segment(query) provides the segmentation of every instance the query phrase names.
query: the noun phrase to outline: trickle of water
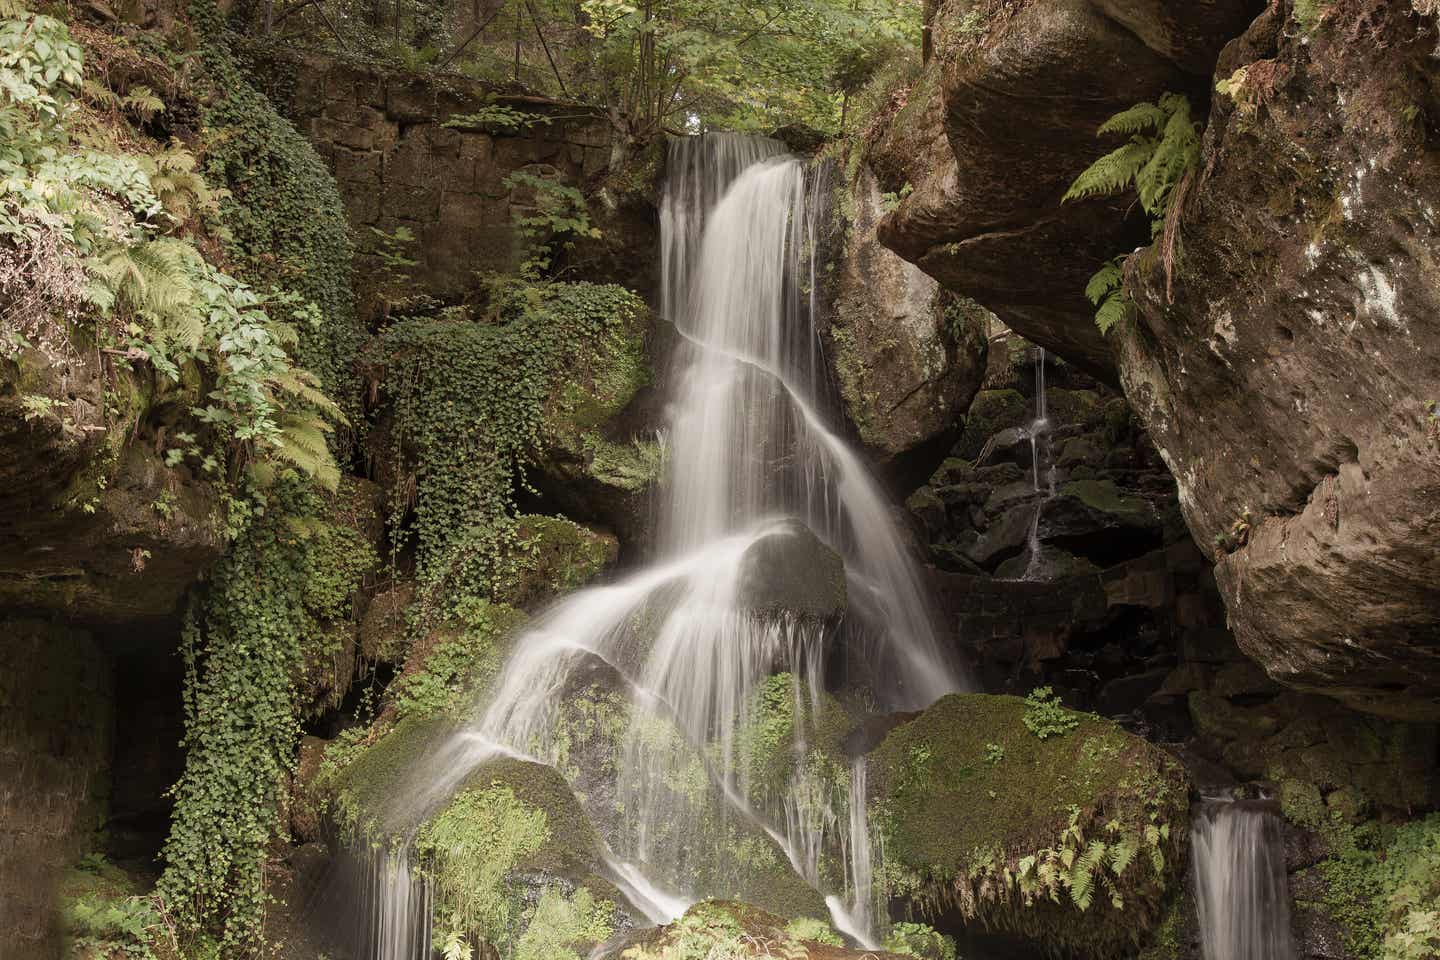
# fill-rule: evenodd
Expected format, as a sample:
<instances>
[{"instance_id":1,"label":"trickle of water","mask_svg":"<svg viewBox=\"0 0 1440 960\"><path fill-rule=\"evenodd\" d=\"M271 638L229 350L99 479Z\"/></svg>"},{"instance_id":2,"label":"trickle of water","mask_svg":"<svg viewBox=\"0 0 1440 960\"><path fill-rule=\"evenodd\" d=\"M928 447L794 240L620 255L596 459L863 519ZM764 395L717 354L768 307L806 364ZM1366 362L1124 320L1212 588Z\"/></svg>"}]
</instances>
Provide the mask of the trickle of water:
<instances>
[{"instance_id":1,"label":"trickle of water","mask_svg":"<svg viewBox=\"0 0 1440 960\"><path fill-rule=\"evenodd\" d=\"M505 752L556 764L561 754L555 731L562 695L578 665L599 659L622 678L634 708L620 754L616 791L625 812L606 837L608 871L638 911L654 923L672 919L706 891L694 889L695 877L726 851L702 848L703 812L678 798L673 785L699 770L730 816L759 828L783 852L798 875L827 898L835 925L868 947L873 946L872 866L863 763L851 770L849 786L832 782L805 760L807 732L797 723L794 773L779 795L757 799L737 756L737 732L751 719L761 686L773 672L789 671L796 718L814 715L820 704L834 625L782 614L757 615L746 606L745 554L766 538L797 536L797 520L843 558L848 588L843 644L866 664L867 694L884 709L920 709L962 685L938 644L920 575L877 482L827 422L828 401L815 327L816 243L824 179L771 141L728 134L672 141L661 219L661 312L679 331L668 411L669 474L663 486L657 556L652 564L612 584L577 592L538 617L518 641L483 716L414 768L412 789L396 801L398 822L416 824L445 801L479 763ZM393 884L378 912L429 909ZM842 857L845 894L825 889L823 859ZM367 954L380 960L417 960L409 943ZM656 736L657 721L679 736Z\"/></svg>"},{"instance_id":2,"label":"trickle of water","mask_svg":"<svg viewBox=\"0 0 1440 960\"><path fill-rule=\"evenodd\" d=\"M1042 493L1041 478L1043 472L1046 478L1044 496L1035 503L1027 538L1027 566L1020 579L1025 582L1035 579L1040 568L1041 548L1039 537L1039 525L1046 505L1056 492L1056 468L1052 457L1049 437L1051 426L1048 415L1048 401L1046 389L1046 369L1047 353L1044 347L1037 347L1035 386L1036 406L1035 418L1026 430L1031 445L1032 461L1032 485L1036 493Z\"/></svg>"},{"instance_id":3,"label":"trickle of water","mask_svg":"<svg viewBox=\"0 0 1440 960\"><path fill-rule=\"evenodd\" d=\"M1192 856L1202 952L1205 960L1294 960L1295 953L1290 924L1290 904L1281 820L1267 805L1245 801L1206 800L1194 822L1192 836Z\"/></svg>"}]
</instances>

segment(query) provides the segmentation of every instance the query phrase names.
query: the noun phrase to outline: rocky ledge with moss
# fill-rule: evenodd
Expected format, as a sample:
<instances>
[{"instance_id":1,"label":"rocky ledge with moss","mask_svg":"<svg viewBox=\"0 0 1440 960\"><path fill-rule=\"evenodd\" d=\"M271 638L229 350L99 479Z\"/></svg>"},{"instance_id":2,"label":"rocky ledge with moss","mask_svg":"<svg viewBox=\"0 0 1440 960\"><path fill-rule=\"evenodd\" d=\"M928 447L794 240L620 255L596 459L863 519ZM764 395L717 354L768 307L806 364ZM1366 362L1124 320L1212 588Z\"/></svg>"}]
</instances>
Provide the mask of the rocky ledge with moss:
<instances>
[{"instance_id":1,"label":"rocky ledge with moss","mask_svg":"<svg viewBox=\"0 0 1440 960\"><path fill-rule=\"evenodd\" d=\"M1179 763L1157 747L1103 719L1066 710L1042 688L1029 698L966 694L951 695L895 729L868 755L870 816L884 849L883 881L887 896L926 916L949 916L965 927L983 927L1062 955L1088 957L1113 956L1145 942L1177 888L1188 840L1188 781Z\"/></svg>"}]
</instances>

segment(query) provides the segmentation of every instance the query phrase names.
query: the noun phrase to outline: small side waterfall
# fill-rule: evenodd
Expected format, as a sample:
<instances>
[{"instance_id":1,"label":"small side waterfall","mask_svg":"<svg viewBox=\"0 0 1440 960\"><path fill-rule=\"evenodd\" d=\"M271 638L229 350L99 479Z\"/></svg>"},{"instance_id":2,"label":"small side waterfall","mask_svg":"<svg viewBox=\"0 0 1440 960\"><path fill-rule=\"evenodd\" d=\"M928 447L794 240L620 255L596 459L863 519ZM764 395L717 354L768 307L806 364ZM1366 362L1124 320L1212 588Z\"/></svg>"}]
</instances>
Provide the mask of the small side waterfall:
<instances>
[{"instance_id":1,"label":"small side waterfall","mask_svg":"<svg viewBox=\"0 0 1440 960\"><path fill-rule=\"evenodd\" d=\"M829 405L815 321L817 237L828 173L790 156L775 141L724 134L672 141L661 215L661 311L681 335L673 361L668 430L670 453L654 562L616 582L575 593L536 618L518 640L481 716L413 766L405 794L390 801L387 819L401 838L443 805L478 765L503 754L561 767L564 746L559 717L568 685L579 670L598 663L620 679L631 706L628 730L617 753L615 793L622 816L600 817L610 878L651 922L671 921L699 897L732 894L724 878L734 852L700 842L717 815L771 841L793 869L828 904L834 925L868 948L874 948L876 915L864 764L812 756L809 725L825 708L826 657L838 647L856 667L852 682L878 710L921 709L964 684L939 647L921 578L880 487L827 420ZM748 602L747 562L759 545L810 536L842 558L848 606L842 622L785 611L757 614ZM421 960L427 956L430 901L424 882L415 883L403 845L365 887L370 923L380 931L361 955L368 960ZM753 784L739 748L769 680L788 672L794 764L784 785ZM696 806L695 794L710 796L717 809Z\"/></svg>"},{"instance_id":2,"label":"small side waterfall","mask_svg":"<svg viewBox=\"0 0 1440 960\"><path fill-rule=\"evenodd\" d=\"M1035 579L1040 568L1042 548L1039 538L1039 526L1047 503L1056 493L1056 469L1051 450L1050 435L1052 426L1049 419L1046 380L1047 351L1042 347L1037 347L1035 382L1035 417L1026 431L1031 446L1032 466L1032 483L1034 492L1044 494L1036 503L1027 538L1027 566L1020 579L1026 581Z\"/></svg>"},{"instance_id":3,"label":"small side waterfall","mask_svg":"<svg viewBox=\"0 0 1440 960\"><path fill-rule=\"evenodd\" d=\"M1202 950L1205 960L1295 960L1290 923L1290 903L1281 820L1268 804L1244 801L1205 800L1193 826L1193 869Z\"/></svg>"}]
</instances>

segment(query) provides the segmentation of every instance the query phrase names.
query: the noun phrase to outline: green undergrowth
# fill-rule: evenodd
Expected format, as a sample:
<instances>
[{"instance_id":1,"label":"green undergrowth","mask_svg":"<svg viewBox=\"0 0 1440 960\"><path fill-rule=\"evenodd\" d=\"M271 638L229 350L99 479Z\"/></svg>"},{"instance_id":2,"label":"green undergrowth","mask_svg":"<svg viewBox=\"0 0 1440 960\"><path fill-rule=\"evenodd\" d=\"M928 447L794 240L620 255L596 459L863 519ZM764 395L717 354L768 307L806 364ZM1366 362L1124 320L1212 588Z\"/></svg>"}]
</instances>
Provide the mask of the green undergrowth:
<instances>
[{"instance_id":1,"label":"green undergrowth","mask_svg":"<svg viewBox=\"0 0 1440 960\"><path fill-rule=\"evenodd\" d=\"M1440 813L1400 824L1362 819L1363 808L1331 799L1323 800L1315 786L1290 779L1281 784L1282 807L1288 821L1318 834L1327 844L1329 855L1308 871L1318 874L1322 894L1318 901L1298 902L1299 909L1317 911L1342 927L1347 954L1361 960L1426 960L1440 954Z\"/></svg>"},{"instance_id":2,"label":"green undergrowth","mask_svg":"<svg viewBox=\"0 0 1440 960\"><path fill-rule=\"evenodd\" d=\"M589 822L563 778L551 767L509 759L482 764L445 808L427 821L416 834L415 849L434 888L435 941L485 944L503 956L549 960L581 956L613 932L620 895L611 885L597 876L599 842Z\"/></svg>"},{"instance_id":3,"label":"green undergrowth","mask_svg":"<svg viewBox=\"0 0 1440 960\"><path fill-rule=\"evenodd\" d=\"M450 617L414 644L404 669L390 691L399 717L424 717L463 711L474 699L473 695L489 686L498 676L510 649L510 643L526 620L523 613L509 606L475 598L463 598L452 603Z\"/></svg>"},{"instance_id":4,"label":"green undergrowth","mask_svg":"<svg viewBox=\"0 0 1440 960\"><path fill-rule=\"evenodd\" d=\"M888 896L908 899L922 913L953 908L994 928L1043 939L1062 949L1112 956L1142 943L1167 901L1186 836L1188 790L1181 767L1159 749L1097 717L1064 711L1047 696L1015 697L951 695L896 730L870 755L871 818L884 846L883 879Z\"/></svg>"},{"instance_id":5,"label":"green undergrowth","mask_svg":"<svg viewBox=\"0 0 1440 960\"><path fill-rule=\"evenodd\" d=\"M337 184L313 147L251 82L231 47L232 39L215 0L191 0L189 14L198 34L207 87L203 115L206 176L229 189L221 207L228 234L227 251L246 277L280 288L315 306L321 321L301 331L297 355L303 366L313 371L355 424L359 424L359 380L353 367L363 336L351 286L355 244Z\"/></svg>"},{"instance_id":6,"label":"green undergrowth","mask_svg":"<svg viewBox=\"0 0 1440 960\"><path fill-rule=\"evenodd\" d=\"M330 521L333 506L314 491L296 484L281 490L266 513L252 522L211 574L208 591L191 607L184 628L186 759L184 773L174 789L175 811L162 855L166 868L157 888L171 906L183 937L193 940L215 939L224 954L240 956L258 948L265 901L263 870L267 845L283 832L278 811L279 790L293 766L298 727L295 711L295 680L304 663L306 642L325 633L325 624L350 616L349 599L376 557L356 531Z\"/></svg>"},{"instance_id":7,"label":"green undergrowth","mask_svg":"<svg viewBox=\"0 0 1440 960\"><path fill-rule=\"evenodd\" d=\"M425 606L440 607L439 597L492 596L497 585L518 575L507 559L525 556L515 516L515 493L535 459L556 442L577 442L581 432L609 418L631 399L643 375L644 304L633 294L614 285L496 280L481 317L459 308L393 323L367 350L365 363L390 398L394 419L391 454L404 480L391 513L398 539L413 531L418 554L418 576ZM400 526L413 510L413 527Z\"/></svg>"},{"instance_id":8,"label":"green undergrowth","mask_svg":"<svg viewBox=\"0 0 1440 960\"><path fill-rule=\"evenodd\" d=\"M64 21L18 9L0 22L0 129L7 147L0 159L0 277L8 305L0 322L0 368L21 389L22 419L46 425L81 445L95 428L108 430L107 444L78 475L65 502L93 514L129 445L141 432L154 433L155 456L169 469L186 468L217 489L222 504L216 527L233 538L253 514L264 508L271 486L297 472L333 488L340 476L326 439L343 417L303 350L304 340L331 320L323 305L215 252L231 232L233 197L214 180L202 176L192 144L147 136L144 125L164 117L170 105L110 63L163 75L171 69L163 60L141 53L135 37L107 38L95 58L79 45ZM104 390L100 423L78 423L71 417L70 376L94 377ZM148 419L159 408L184 411L159 431Z\"/></svg>"}]
</instances>

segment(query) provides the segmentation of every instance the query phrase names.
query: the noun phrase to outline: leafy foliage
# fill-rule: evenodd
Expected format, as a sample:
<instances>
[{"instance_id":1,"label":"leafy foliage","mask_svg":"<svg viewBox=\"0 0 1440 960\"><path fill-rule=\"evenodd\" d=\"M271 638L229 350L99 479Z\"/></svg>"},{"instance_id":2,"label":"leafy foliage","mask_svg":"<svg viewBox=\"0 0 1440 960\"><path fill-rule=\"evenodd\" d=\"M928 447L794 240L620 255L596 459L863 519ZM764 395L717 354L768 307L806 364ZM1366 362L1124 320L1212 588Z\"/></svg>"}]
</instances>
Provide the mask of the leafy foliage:
<instances>
[{"instance_id":1,"label":"leafy foliage","mask_svg":"<svg viewBox=\"0 0 1440 960\"><path fill-rule=\"evenodd\" d=\"M214 571L209 595L188 614L184 637L185 662L186 766L174 790L175 812L163 853L166 869L157 888L175 909L181 930L190 938L215 937L224 956L242 956L258 946L265 899L262 871L268 843L281 829L277 808L278 792L291 765L297 733L293 688L307 638L323 633L323 622L348 616L348 598L375 557L353 530L326 521L327 505L315 492L293 482L279 487L273 507L250 525Z\"/></svg>"},{"instance_id":2,"label":"leafy foliage","mask_svg":"<svg viewBox=\"0 0 1440 960\"><path fill-rule=\"evenodd\" d=\"M1121 256L1105 263L1092 277L1086 289L1086 296L1097 309L1095 320L1102 334L1107 334L1115 325L1129 316L1133 307L1124 289L1123 267L1125 258Z\"/></svg>"},{"instance_id":3,"label":"leafy foliage","mask_svg":"<svg viewBox=\"0 0 1440 960\"><path fill-rule=\"evenodd\" d=\"M1063 202L1116 193L1134 185L1144 210L1156 220L1163 220L1167 202L1184 175L1199 163L1200 125L1192 120L1190 102L1183 95L1170 93L1162 96L1157 103L1140 103L1110 118L1098 129L1098 135L1129 134L1130 140L1125 145L1099 159L1080 175L1062 198Z\"/></svg>"},{"instance_id":4,"label":"leafy foliage","mask_svg":"<svg viewBox=\"0 0 1440 960\"><path fill-rule=\"evenodd\" d=\"M1063 736L1076 728L1079 724L1079 716L1065 708L1058 697L1049 686L1035 688L1025 699L1026 708L1023 720L1025 726L1033 735L1042 740L1055 736Z\"/></svg>"},{"instance_id":5,"label":"leafy foliage","mask_svg":"<svg viewBox=\"0 0 1440 960\"><path fill-rule=\"evenodd\" d=\"M286 25L289 37L303 36L308 46L341 44L349 51L388 59L411 69L444 68L541 95L603 107L622 142L642 143L668 129L721 128L765 131L793 121L831 132L838 129L845 102L897 49L919 47L921 4L909 0L772 0L750 5L701 0L503 0L477 8L472 17L458 16L436 0L404 0L378 8L364 0L343 0L335 17L300 7ZM478 125L508 126L514 117L485 108Z\"/></svg>"},{"instance_id":6,"label":"leafy foliage","mask_svg":"<svg viewBox=\"0 0 1440 960\"><path fill-rule=\"evenodd\" d=\"M1201 125L1192 119L1190 102L1183 94L1167 93L1155 103L1140 103L1110 118L1097 130L1100 136L1115 134L1130 135L1127 143L1096 161L1077 178L1064 195L1062 203L1117 193L1134 186L1143 209L1152 219L1152 239L1164 234L1164 255L1168 273L1175 257L1177 234L1174 212L1175 200L1182 199L1190 176L1199 163ZM1086 295L1097 308L1096 322L1103 335L1128 316L1131 306L1124 289L1121 259L1104 263L1087 284Z\"/></svg>"},{"instance_id":7,"label":"leafy foliage","mask_svg":"<svg viewBox=\"0 0 1440 960\"><path fill-rule=\"evenodd\" d=\"M358 424L359 382L352 366L364 334L355 311L351 281L354 242L336 183L311 145L250 81L231 50L224 20L212 0L194 0L189 12L202 38L201 54L212 93L205 112L207 178L228 188L219 201L229 234L227 251L237 262L244 277L275 287L316 307L316 321L299 327L295 355L300 365L314 373L322 389Z\"/></svg>"},{"instance_id":8,"label":"leafy foliage","mask_svg":"<svg viewBox=\"0 0 1440 960\"><path fill-rule=\"evenodd\" d=\"M454 932L499 946L513 943L520 918L516 904L506 888L506 875L520 860L538 851L549 835L546 812L523 803L507 786L495 783L485 789L462 791L443 811L423 826L414 840L416 851L426 859L426 869L434 884L436 941L443 942Z\"/></svg>"},{"instance_id":9,"label":"leafy foliage","mask_svg":"<svg viewBox=\"0 0 1440 960\"><path fill-rule=\"evenodd\" d=\"M515 539L514 494L528 464L542 446L556 419L573 420L578 414L566 411L561 383L578 384L613 356L615 338L625 336L645 310L638 298L620 287L579 283L499 281L492 287L485 322L476 322L458 314L398 321L367 351L367 367L383 376L394 410L392 449L398 468L413 479L413 494L391 506L397 540L408 534L400 525L413 505L419 579L428 597L486 597L505 574L504 560Z\"/></svg>"},{"instance_id":10,"label":"leafy foliage","mask_svg":"<svg viewBox=\"0 0 1440 960\"><path fill-rule=\"evenodd\" d=\"M937 931L927 924L902 921L892 924L883 949L896 953L904 954L927 960L957 960L956 946L953 938Z\"/></svg>"}]
</instances>

